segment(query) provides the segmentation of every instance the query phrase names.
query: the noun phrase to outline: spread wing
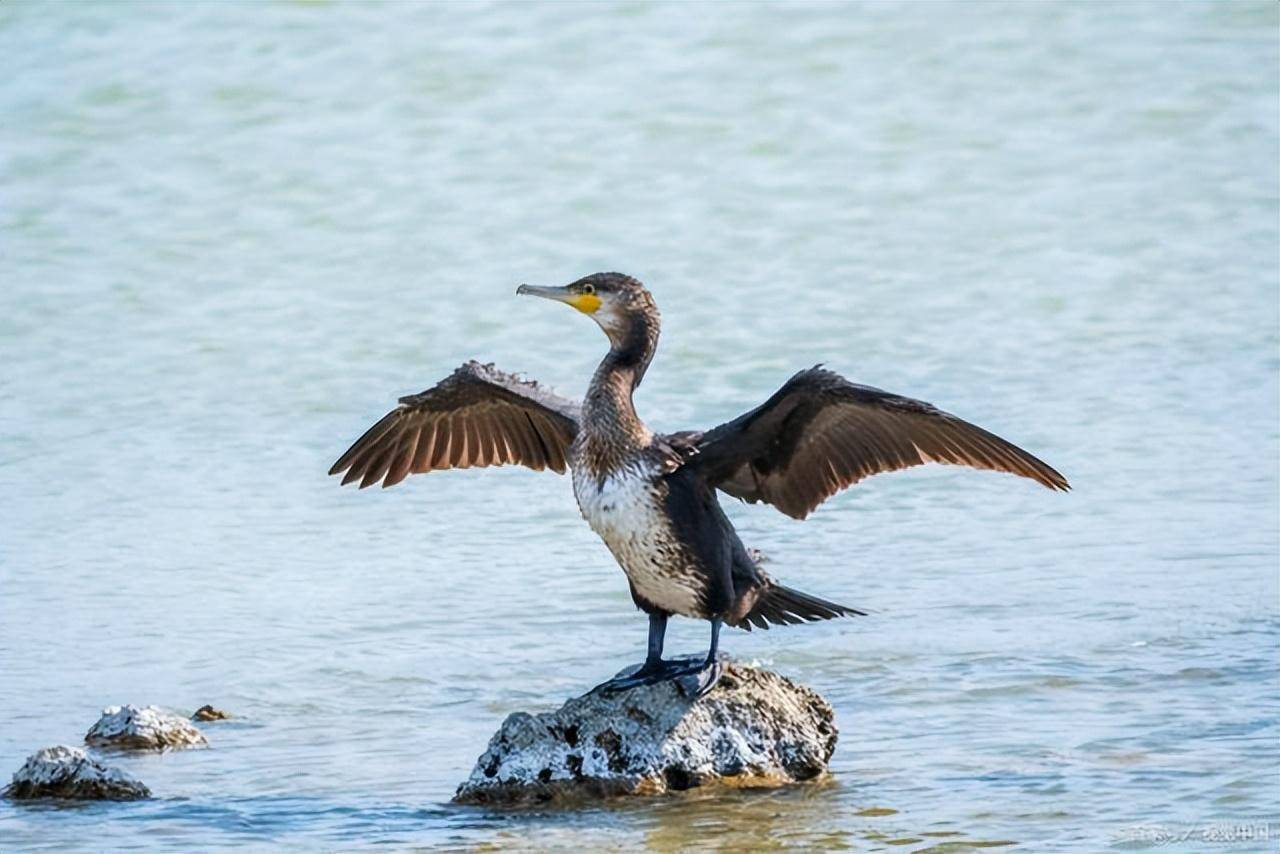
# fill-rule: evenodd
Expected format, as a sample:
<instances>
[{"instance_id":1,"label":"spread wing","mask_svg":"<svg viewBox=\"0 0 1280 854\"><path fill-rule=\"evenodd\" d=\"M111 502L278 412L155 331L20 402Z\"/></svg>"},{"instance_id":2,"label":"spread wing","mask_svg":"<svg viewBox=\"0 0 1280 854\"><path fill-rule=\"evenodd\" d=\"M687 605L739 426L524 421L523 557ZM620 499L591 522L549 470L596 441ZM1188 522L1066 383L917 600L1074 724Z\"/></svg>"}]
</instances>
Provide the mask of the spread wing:
<instances>
[{"instance_id":1,"label":"spread wing","mask_svg":"<svg viewBox=\"0 0 1280 854\"><path fill-rule=\"evenodd\" d=\"M871 475L936 462L1007 472L1030 478L1053 490L1069 490L1066 479L1046 463L999 437L923 402L854 383L820 366L797 373L763 405L706 433L698 444L698 464L709 484L748 502L767 501L788 515L801 520L833 494Z\"/></svg>"},{"instance_id":2,"label":"spread wing","mask_svg":"<svg viewBox=\"0 0 1280 854\"><path fill-rule=\"evenodd\" d=\"M384 487L392 486L411 474L437 470L516 463L538 470L549 467L560 474L566 470L566 452L577 433L579 405L538 385L471 360L433 388L400 399L399 405L370 428L331 466L330 476L346 471L342 485L358 480L361 489L382 480Z\"/></svg>"}]
</instances>

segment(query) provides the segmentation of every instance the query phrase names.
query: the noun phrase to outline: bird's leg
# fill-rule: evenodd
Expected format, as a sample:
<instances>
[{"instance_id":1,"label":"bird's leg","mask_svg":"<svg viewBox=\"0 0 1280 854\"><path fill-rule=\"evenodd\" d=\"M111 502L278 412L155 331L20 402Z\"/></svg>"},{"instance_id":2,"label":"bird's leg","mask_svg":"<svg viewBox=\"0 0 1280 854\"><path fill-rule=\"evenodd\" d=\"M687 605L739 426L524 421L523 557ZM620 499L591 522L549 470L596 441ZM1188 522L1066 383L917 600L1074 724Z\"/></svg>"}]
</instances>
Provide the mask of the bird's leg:
<instances>
[{"instance_id":1,"label":"bird's leg","mask_svg":"<svg viewBox=\"0 0 1280 854\"><path fill-rule=\"evenodd\" d=\"M720 678L722 667L718 657L718 641L722 620L712 619L712 637L707 656L668 660L661 659L667 619L666 615L651 614L647 657L643 665L631 673L619 676L597 687L607 692L615 692L671 680L676 681L682 693L691 699L696 699L707 693Z\"/></svg>"},{"instance_id":2,"label":"bird's leg","mask_svg":"<svg viewBox=\"0 0 1280 854\"><path fill-rule=\"evenodd\" d=\"M680 687L687 695L691 693L693 699L699 698L709 692L719 680L722 674L722 665L719 659L718 648L719 635L722 624L720 619L716 618L711 621L712 625L712 634L709 649L705 660L696 668L682 675L692 677L691 684L686 688L683 680Z\"/></svg>"},{"instance_id":3,"label":"bird's leg","mask_svg":"<svg viewBox=\"0 0 1280 854\"><path fill-rule=\"evenodd\" d=\"M663 650L666 627L668 618L666 614L652 613L649 616L649 628L647 658L641 670L659 669L663 664L661 656Z\"/></svg>"},{"instance_id":4,"label":"bird's leg","mask_svg":"<svg viewBox=\"0 0 1280 854\"><path fill-rule=\"evenodd\" d=\"M709 649L706 661L706 666L711 666L716 662L718 654L718 645L719 635L722 624L720 619L712 619L712 635Z\"/></svg>"},{"instance_id":5,"label":"bird's leg","mask_svg":"<svg viewBox=\"0 0 1280 854\"><path fill-rule=\"evenodd\" d=\"M661 658L663 649L668 617L666 613L650 613L646 660L639 668L625 675L620 675L597 687L609 691L618 691L641 685L652 684L668 678L667 672L671 665Z\"/></svg>"}]
</instances>

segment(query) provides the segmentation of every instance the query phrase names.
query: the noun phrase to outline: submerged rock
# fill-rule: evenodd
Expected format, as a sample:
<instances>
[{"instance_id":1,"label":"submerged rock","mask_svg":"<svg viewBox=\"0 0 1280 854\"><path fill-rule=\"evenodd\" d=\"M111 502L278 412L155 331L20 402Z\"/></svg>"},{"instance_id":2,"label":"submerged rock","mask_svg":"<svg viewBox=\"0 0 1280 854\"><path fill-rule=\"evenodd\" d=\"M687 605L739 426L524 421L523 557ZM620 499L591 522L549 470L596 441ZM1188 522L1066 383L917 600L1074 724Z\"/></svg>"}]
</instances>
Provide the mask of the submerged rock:
<instances>
[{"instance_id":1,"label":"submerged rock","mask_svg":"<svg viewBox=\"0 0 1280 854\"><path fill-rule=\"evenodd\" d=\"M89 756L80 748L59 745L42 749L29 757L21 769L14 774L11 784L3 790L3 796L16 800L46 798L89 800L132 800L149 798L151 793L145 785L116 768L106 766Z\"/></svg>"},{"instance_id":2,"label":"submerged rock","mask_svg":"<svg viewBox=\"0 0 1280 854\"><path fill-rule=\"evenodd\" d=\"M823 773L836 745L837 731L831 706L817 692L770 671L740 663L726 663L721 681L705 696L690 702L671 681L610 694L597 689L565 703L558 711L538 714L514 713L506 719L455 796L455 802L477 804L533 802L633 794L648 795L702 786L769 787L810 779Z\"/></svg>"},{"instance_id":3,"label":"submerged rock","mask_svg":"<svg viewBox=\"0 0 1280 854\"><path fill-rule=\"evenodd\" d=\"M198 708L192 716L192 720L204 722L223 720L229 719L231 716L226 712L207 704Z\"/></svg>"},{"instance_id":4,"label":"submerged rock","mask_svg":"<svg viewBox=\"0 0 1280 854\"><path fill-rule=\"evenodd\" d=\"M85 742L93 747L127 750L160 750L207 746L208 742L204 735L186 718L167 712L155 706L138 707L131 705L107 707L98 722L93 725L85 736Z\"/></svg>"}]
</instances>

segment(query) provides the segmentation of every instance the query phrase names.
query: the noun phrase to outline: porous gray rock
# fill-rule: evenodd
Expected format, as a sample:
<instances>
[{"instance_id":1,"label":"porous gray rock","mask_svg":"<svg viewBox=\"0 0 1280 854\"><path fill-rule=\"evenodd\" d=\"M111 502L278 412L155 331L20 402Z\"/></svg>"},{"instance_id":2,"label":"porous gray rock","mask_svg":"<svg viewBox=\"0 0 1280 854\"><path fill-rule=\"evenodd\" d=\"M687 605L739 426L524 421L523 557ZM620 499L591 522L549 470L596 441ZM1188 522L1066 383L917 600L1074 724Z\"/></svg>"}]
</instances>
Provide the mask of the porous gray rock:
<instances>
[{"instance_id":1,"label":"porous gray rock","mask_svg":"<svg viewBox=\"0 0 1280 854\"><path fill-rule=\"evenodd\" d=\"M651 795L703 786L773 787L811 779L824 773L838 739L833 710L821 695L776 673L743 663L727 662L719 683L704 697L691 701L671 681L610 694L598 689L566 702L559 710L540 714L516 713L509 716L492 739L467 780L456 790L455 802L473 804L507 804L584 799L625 795Z\"/></svg>"},{"instance_id":2,"label":"porous gray rock","mask_svg":"<svg viewBox=\"0 0 1280 854\"><path fill-rule=\"evenodd\" d=\"M107 707L85 736L85 742L94 747L110 749L148 751L208 746L207 738L187 719L154 706L138 707L131 705Z\"/></svg>"},{"instance_id":3,"label":"porous gray rock","mask_svg":"<svg viewBox=\"0 0 1280 854\"><path fill-rule=\"evenodd\" d=\"M144 784L116 768L107 766L89 756L80 748L59 745L42 749L29 757L24 764L13 776L11 784L3 790L4 797L17 800L49 798L87 800L134 800L148 798L152 795Z\"/></svg>"}]
</instances>

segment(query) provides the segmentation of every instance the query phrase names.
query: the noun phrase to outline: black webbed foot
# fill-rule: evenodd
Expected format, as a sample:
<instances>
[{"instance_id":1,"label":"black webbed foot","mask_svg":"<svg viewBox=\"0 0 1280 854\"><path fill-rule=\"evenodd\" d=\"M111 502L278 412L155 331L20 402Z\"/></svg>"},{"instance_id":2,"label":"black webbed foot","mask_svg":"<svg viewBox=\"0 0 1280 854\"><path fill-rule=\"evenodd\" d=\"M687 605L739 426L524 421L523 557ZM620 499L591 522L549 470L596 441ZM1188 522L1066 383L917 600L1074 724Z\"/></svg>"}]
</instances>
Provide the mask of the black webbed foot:
<instances>
[{"instance_id":1,"label":"black webbed foot","mask_svg":"<svg viewBox=\"0 0 1280 854\"><path fill-rule=\"evenodd\" d=\"M600 685L595 689L607 693L617 693L641 686L657 684L666 681L673 681L682 695L690 700L696 700L710 691L718 681L723 670L722 659L718 656L712 660L700 655L678 659L649 661L632 671L624 673Z\"/></svg>"}]
</instances>

